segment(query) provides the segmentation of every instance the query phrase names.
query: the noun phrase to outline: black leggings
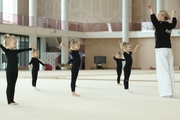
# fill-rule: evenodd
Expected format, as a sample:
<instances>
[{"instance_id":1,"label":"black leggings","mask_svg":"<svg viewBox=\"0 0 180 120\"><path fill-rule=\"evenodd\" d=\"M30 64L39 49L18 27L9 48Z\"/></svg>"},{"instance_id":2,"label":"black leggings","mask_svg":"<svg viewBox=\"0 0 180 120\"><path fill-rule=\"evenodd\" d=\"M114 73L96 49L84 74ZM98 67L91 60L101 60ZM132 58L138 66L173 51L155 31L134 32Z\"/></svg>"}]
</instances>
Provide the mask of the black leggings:
<instances>
[{"instance_id":1,"label":"black leggings","mask_svg":"<svg viewBox=\"0 0 180 120\"><path fill-rule=\"evenodd\" d=\"M36 70L32 70L32 86L36 87L37 77L38 75L38 71Z\"/></svg>"},{"instance_id":2,"label":"black leggings","mask_svg":"<svg viewBox=\"0 0 180 120\"><path fill-rule=\"evenodd\" d=\"M75 92L76 82L79 70L79 67L72 67L71 72L71 91L74 92Z\"/></svg>"},{"instance_id":3,"label":"black leggings","mask_svg":"<svg viewBox=\"0 0 180 120\"><path fill-rule=\"evenodd\" d=\"M131 66L125 66L124 69L124 89L129 89L129 79L131 72Z\"/></svg>"},{"instance_id":4,"label":"black leggings","mask_svg":"<svg viewBox=\"0 0 180 120\"><path fill-rule=\"evenodd\" d=\"M18 71L8 72L7 70L6 74L7 82L7 87L6 91L8 104L13 103L11 102L15 102L14 101L15 87L17 79L18 73Z\"/></svg>"},{"instance_id":5,"label":"black leggings","mask_svg":"<svg viewBox=\"0 0 180 120\"><path fill-rule=\"evenodd\" d=\"M119 85L121 76L122 70L122 68L116 68L117 76L117 82Z\"/></svg>"}]
</instances>

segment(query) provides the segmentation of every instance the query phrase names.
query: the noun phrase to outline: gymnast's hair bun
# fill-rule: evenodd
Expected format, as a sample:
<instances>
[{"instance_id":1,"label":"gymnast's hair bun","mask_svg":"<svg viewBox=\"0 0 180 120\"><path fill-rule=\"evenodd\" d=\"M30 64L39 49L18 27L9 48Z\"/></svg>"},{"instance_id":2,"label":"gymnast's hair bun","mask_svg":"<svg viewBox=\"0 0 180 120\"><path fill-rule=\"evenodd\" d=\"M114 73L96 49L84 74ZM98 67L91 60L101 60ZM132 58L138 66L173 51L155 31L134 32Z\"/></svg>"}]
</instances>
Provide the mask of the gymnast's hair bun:
<instances>
[{"instance_id":1,"label":"gymnast's hair bun","mask_svg":"<svg viewBox=\"0 0 180 120\"><path fill-rule=\"evenodd\" d=\"M10 35L9 34L5 34L3 38L4 38L5 41Z\"/></svg>"}]
</instances>

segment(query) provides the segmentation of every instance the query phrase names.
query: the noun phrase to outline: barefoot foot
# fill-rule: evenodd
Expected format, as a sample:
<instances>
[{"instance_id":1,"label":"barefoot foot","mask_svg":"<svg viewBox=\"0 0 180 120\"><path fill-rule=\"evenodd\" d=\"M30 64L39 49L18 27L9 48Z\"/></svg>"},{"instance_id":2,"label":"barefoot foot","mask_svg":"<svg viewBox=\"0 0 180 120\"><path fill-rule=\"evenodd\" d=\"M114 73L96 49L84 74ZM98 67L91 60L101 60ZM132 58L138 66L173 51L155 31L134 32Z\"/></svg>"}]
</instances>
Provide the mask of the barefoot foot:
<instances>
[{"instance_id":1,"label":"barefoot foot","mask_svg":"<svg viewBox=\"0 0 180 120\"><path fill-rule=\"evenodd\" d=\"M72 96L79 97L81 96L73 92L72 95Z\"/></svg>"}]
</instances>

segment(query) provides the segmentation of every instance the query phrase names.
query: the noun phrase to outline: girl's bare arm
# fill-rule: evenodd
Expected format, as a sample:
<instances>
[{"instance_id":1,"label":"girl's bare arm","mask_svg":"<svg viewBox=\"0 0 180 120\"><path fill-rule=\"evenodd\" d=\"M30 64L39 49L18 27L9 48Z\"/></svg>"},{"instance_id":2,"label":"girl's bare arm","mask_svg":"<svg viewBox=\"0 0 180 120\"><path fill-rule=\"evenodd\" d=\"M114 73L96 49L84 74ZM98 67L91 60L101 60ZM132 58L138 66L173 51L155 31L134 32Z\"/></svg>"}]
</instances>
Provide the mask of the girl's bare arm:
<instances>
[{"instance_id":1,"label":"girl's bare arm","mask_svg":"<svg viewBox=\"0 0 180 120\"><path fill-rule=\"evenodd\" d=\"M136 53L137 50L140 45L141 47L141 44L140 44L136 45L136 46L132 52L132 53Z\"/></svg>"},{"instance_id":2,"label":"girl's bare arm","mask_svg":"<svg viewBox=\"0 0 180 120\"><path fill-rule=\"evenodd\" d=\"M70 53L71 51L71 50L67 45L62 42L61 41L60 46L61 46L65 47Z\"/></svg>"},{"instance_id":3,"label":"girl's bare arm","mask_svg":"<svg viewBox=\"0 0 180 120\"><path fill-rule=\"evenodd\" d=\"M123 54L124 53L123 44L122 46L122 41L120 39L118 42L120 46L120 50Z\"/></svg>"}]
</instances>

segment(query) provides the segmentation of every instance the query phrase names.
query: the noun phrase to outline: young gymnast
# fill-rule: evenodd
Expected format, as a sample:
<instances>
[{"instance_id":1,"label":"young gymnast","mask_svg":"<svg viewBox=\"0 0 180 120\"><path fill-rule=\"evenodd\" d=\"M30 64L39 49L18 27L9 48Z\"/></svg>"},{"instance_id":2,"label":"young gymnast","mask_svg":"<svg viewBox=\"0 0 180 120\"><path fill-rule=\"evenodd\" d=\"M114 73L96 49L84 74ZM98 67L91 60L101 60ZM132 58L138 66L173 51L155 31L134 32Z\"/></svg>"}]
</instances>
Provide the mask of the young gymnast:
<instances>
[{"instance_id":1,"label":"young gymnast","mask_svg":"<svg viewBox=\"0 0 180 120\"><path fill-rule=\"evenodd\" d=\"M129 90L129 78L131 73L131 69L133 61L132 57L131 55L137 51L137 49L141 44L136 45L136 46L132 52L131 50L131 46L129 42L123 42L123 43L122 45L122 41L118 41L120 45L120 47L122 51L126 62L124 68L124 86L125 92L127 92L131 93L133 92Z\"/></svg>"},{"instance_id":2,"label":"young gymnast","mask_svg":"<svg viewBox=\"0 0 180 120\"><path fill-rule=\"evenodd\" d=\"M125 61L125 59L122 59L122 55L120 51L118 51L115 56L113 55L112 55L115 61L116 61L117 67L116 65L117 79L117 83L118 85L122 85L120 82L121 75L122 71L122 61Z\"/></svg>"},{"instance_id":3,"label":"young gymnast","mask_svg":"<svg viewBox=\"0 0 180 120\"><path fill-rule=\"evenodd\" d=\"M37 49L33 49L33 57L32 57L30 62L29 63L28 67L29 69L32 68L32 85L35 90L40 91L38 90L40 89L36 88L36 84L38 75L39 67L39 63L44 66L43 67L45 70L45 65L38 59L39 53Z\"/></svg>"},{"instance_id":4,"label":"young gymnast","mask_svg":"<svg viewBox=\"0 0 180 120\"><path fill-rule=\"evenodd\" d=\"M166 97L171 98L174 94L174 74L174 70L173 61L174 61L171 43L170 36L171 38L171 30L176 27L177 22L176 15L176 11L173 10L172 13L172 22L170 23L167 21L170 20L170 16L168 14L166 10L161 10L158 15L157 18L153 11L151 5L147 5L148 10L149 8L151 20L155 28L155 45L156 61L157 75L159 90L160 97Z\"/></svg>"},{"instance_id":5,"label":"young gymnast","mask_svg":"<svg viewBox=\"0 0 180 120\"><path fill-rule=\"evenodd\" d=\"M15 87L18 75L18 58L17 54L21 52L32 50L33 47L32 45L32 48L22 49L18 49L18 50L16 49L17 41L16 37L11 35L11 36L7 34L4 37L4 45L0 44L1 49L5 52L7 59L8 62L7 63L6 75L7 83L7 88L6 92L8 104L11 105L17 105L19 104L14 101Z\"/></svg>"},{"instance_id":6,"label":"young gymnast","mask_svg":"<svg viewBox=\"0 0 180 120\"><path fill-rule=\"evenodd\" d=\"M73 39L72 40L70 46L70 48L62 42L61 42L60 46L63 46L64 47L69 51L73 58L73 62L71 70L71 86L72 96L80 97L79 96L81 95L76 94L75 91L76 86L76 82L78 75L80 65L81 61L81 59L79 53L80 46L80 42L76 41Z\"/></svg>"}]
</instances>

